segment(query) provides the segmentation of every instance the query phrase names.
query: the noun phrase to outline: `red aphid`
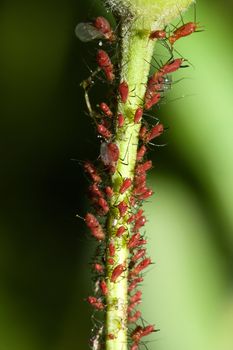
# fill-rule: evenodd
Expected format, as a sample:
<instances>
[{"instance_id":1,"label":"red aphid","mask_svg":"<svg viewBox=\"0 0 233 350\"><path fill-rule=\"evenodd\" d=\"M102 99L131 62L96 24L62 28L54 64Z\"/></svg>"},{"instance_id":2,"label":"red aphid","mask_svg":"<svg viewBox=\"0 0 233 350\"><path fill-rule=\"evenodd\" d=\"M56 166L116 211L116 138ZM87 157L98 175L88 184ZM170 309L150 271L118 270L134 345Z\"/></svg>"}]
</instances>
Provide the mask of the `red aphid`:
<instances>
[{"instance_id":1,"label":"red aphid","mask_svg":"<svg viewBox=\"0 0 233 350\"><path fill-rule=\"evenodd\" d=\"M143 184L136 186L135 187L133 191L133 194L136 196L138 196L146 192L148 189L146 186L146 183L143 183Z\"/></svg>"},{"instance_id":2,"label":"red aphid","mask_svg":"<svg viewBox=\"0 0 233 350\"><path fill-rule=\"evenodd\" d=\"M141 291L137 291L135 294L130 297L130 302L129 300L130 304L133 303L141 301L142 292Z\"/></svg>"},{"instance_id":3,"label":"red aphid","mask_svg":"<svg viewBox=\"0 0 233 350\"><path fill-rule=\"evenodd\" d=\"M106 282L103 280L101 280L100 283L100 287L103 295L106 296L108 293L108 288Z\"/></svg>"},{"instance_id":4,"label":"red aphid","mask_svg":"<svg viewBox=\"0 0 233 350\"><path fill-rule=\"evenodd\" d=\"M153 325L149 325L143 328L142 337L146 336L150 334L155 331L154 326Z\"/></svg>"},{"instance_id":5,"label":"red aphid","mask_svg":"<svg viewBox=\"0 0 233 350\"><path fill-rule=\"evenodd\" d=\"M173 33L168 39L171 45L175 44L174 43L174 42L183 37L190 35L196 31L197 27L197 23L191 22L189 22L176 29Z\"/></svg>"},{"instance_id":6,"label":"red aphid","mask_svg":"<svg viewBox=\"0 0 233 350\"><path fill-rule=\"evenodd\" d=\"M184 59L182 58L176 58L178 59L174 59L174 60L167 63L163 66L160 68L160 72L164 75L171 73L172 73L178 70L184 61Z\"/></svg>"},{"instance_id":7,"label":"red aphid","mask_svg":"<svg viewBox=\"0 0 233 350\"><path fill-rule=\"evenodd\" d=\"M87 160L84 164L84 170L90 177L95 183L100 183L102 181L100 176L98 174L96 169L92 163L88 161Z\"/></svg>"},{"instance_id":8,"label":"red aphid","mask_svg":"<svg viewBox=\"0 0 233 350\"><path fill-rule=\"evenodd\" d=\"M123 226L120 226L117 230L116 236L119 237L121 237L126 230L127 229Z\"/></svg>"},{"instance_id":9,"label":"red aphid","mask_svg":"<svg viewBox=\"0 0 233 350\"><path fill-rule=\"evenodd\" d=\"M116 338L114 334L111 333L107 335L107 339L112 340L114 340Z\"/></svg>"},{"instance_id":10,"label":"red aphid","mask_svg":"<svg viewBox=\"0 0 233 350\"><path fill-rule=\"evenodd\" d=\"M145 192L141 193L137 198L140 200L145 200L152 196L153 195L153 191L150 189L146 189Z\"/></svg>"},{"instance_id":11,"label":"red aphid","mask_svg":"<svg viewBox=\"0 0 233 350\"><path fill-rule=\"evenodd\" d=\"M93 266L93 268L96 272L101 273L104 271L104 267L100 264L99 263L95 263Z\"/></svg>"},{"instance_id":12,"label":"red aphid","mask_svg":"<svg viewBox=\"0 0 233 350\"><path fill-rule=\"evenodd\" d=\"M97 129L98 133L106 139L110 139L112 137L112 133L103 125L102 124L98 124L97 127Z\"/></svg>"},{"instance_id":13,"label":"red aphid","mask_svg":"<svg viewBox=\"0 0 233 350\"><path fill-rule=\"evenodd\" d=\"M97 63L98 65L105 73L107 80L111 82L114 80L115 76L113 70L113 66L111 61L110 58L106 52L107 51L102 50L98 50L97 55Z\"/></svg>"},{"instance_id":14,"label":"red aphid","mask_svg":"<svg viewBox=\"0 0 233 350\"><path fill-rule=\"evenodd\" d=\"M150 160L147 161L141 164L137 165L136 170L136 174L139 175L143 174L144 173L150 169L152 168L152 161Z\"/></svg>"},{"instance_id":15,"label":"red aphid","mask_svg":"<svg viewBox=\"0 0 233 350\"><path fill-rule=\"evenodd\" d=\"M135 222L135 226L134 224L133 230L134 232L139 230L140 228L144 226L146 222L146 217L144 216L139 217Z\"/></svg>"},{"instance_id":16,"label":"red aphid","mask_svg":"<svg viewBox=\"0 0 233 350\"><path fill-rule=\"evenodd\" d=\"M145 259L141 261L138 265L136 265L130 273L130 277L138 275L141 271L148 267L151 263L151 259L149 258L145 258Z\"/></svg>"},{"instance_id":17,"label":"red aphid","mask_svg":"<svg viewBox=\"0 0 233 350\"><path fill-rule=\"evenodd\" d=\"M126 178L126 180L125 178L119 190L120 194L122 194L131 187L132 183L132 180L130 178Z\"/></svg>"},{"instance_id":18,"label":"red aphid","mask_svg":"<svg viewBox=\"0 0 233 350\"><path fill-rule=\"evenodd\" d=\"M88 303L94 307L94 308L98 310L102 310L104 309L104 305L101 300L96 298L97 297L89 296L87 299Z\"/></svg>"},{"instance_id":19,"label":"red aphid","mask_svg":"<svg viewBox=\"0 0 233 350\"><path fill-rule=\"evenodd\" d=\"M154 39L165 39L166 37L166 31L162 30L154 30L156 31L152 31L150 34L149 38L153 40Z\"/></svg>"},{"instance_id":20,"label":"red aphid","mask_svg":"<svg viewBox=\"0 0 233 350\"><path fill-rule=\"evenodd\" d=\"M118 114L118 126L119 128L123 127L124 123L124 118L123 114Z\"/></svg>"},{"instance_id":21,"label":"red aphid","mask_svg":"<svg viewBox=\"0 0 233 350\"><path fill-rule=\"evenodd\" d=\"M134 182L135 184L135 189L141 187L146 187L146 173L144 172L140 174L135 176Z\"/></svg>"},{"instance_id":22,"label":"red aphid","mask_svg":"<svg viewBox=\"0 0 233 350\"><path fill-rule=\"evenodd\" d=\"M103 195L99 188L97 183L93 183L95 184L90 185L88 190L89 190L90 197L94 197L94 198L98 197L102 197Z\"/></svg>"},{"instance_id":23,"label":"red aphid","mask_svg":"<svg viewBox=\"0 0 233 350\"><path fill-rule=\"evenodd\" d=\"M122 103L126 103L128 97L129 89L128 85L126 81L122 81L124 82L121 82L118 88L118 89Z\"/></svg>"},{"instance_id":24,"label":"red aphid","mask_svg":"<svg viewBox=\"0 0 233 350\"><path fill-rule=\"evenodd\" d=\"M105 235L103 231L102 227L99 223L99 222L93 214L89 213L87 213L85 217L85 221L93 236L98 240L100 240L100 241L105 239Z\"/></svg>"},{"instance_id":25,"label":"red aphid","mask_svg":"<svg viewBox=\"0 0 233 350\"><path fill-rule=\"evenodd\" d=\"M145 102L144 108L147 110L148 110L154 106L154 105L158 103L161 97L160 93L156 93L152 95L153 96L148 99L146 97Z\"/></svg>"},{"instance_id":26,"label":"red aphid","mask_svg":"<svg viewBox=\"0 0 233 350\"><path fill-rule=\"evenodd\" d=\"M147 150L146 146L144 145L142 145L137 152L137 158L136 158L138 162L142 161L143 158Z\"/></svg>"},{"instance_id":27,"label":"red aphid","mask_svg":"<svg viewBox=\"0 0 233 350\"><path fill-rule=\"evenodd\" d=\"M112 257L115 255L115 246L113 242L114 241L110 241L108 248L109 250L109 256Z\"/></svg>"},{"instance_id":28,"label":"red aphid","mask_svg":"<svg viewBox=\"0 0 233 350\"><path fill-rule=\"evenodd\" d=\"M139 348L138 344L137 343L133 343L130 348L130 350L138 350Z\"/></svg>"},{"instance_id":29,"label":"red aphid","mask_svg":"<svg viewBox=\"0 0 233 350\"><path fill-rule=\"evenodd\" d=\"M108 213L109 209L109 207L107 201L102 197L100 198L99 198L97 202L100 207L101 207L103 214L104 215Z\"/></svg>"},{"instance_id":30,"label":"red aphid","mask_svg":"<svg viewBox=\"0 0 233 350\"><path fill-rule=\"evenodd\" d=\"M156 125L148 132L145 139L147 143L148 142L155 138L160 136L164 131L164 127L163 124L160 123Z\"/></svg>"},{"instance_id":31,"label":"red aphid","mask_svg":"<svg viewBox=\"0 0 233 350\"><path fill-rule=\"evenodd\" d=\"M148 130L147 129L144 125L143 125L140 130L139 133L139 135L140 139L144 140L144 138Z\"/></svg>"},{"instance_id":32,"label":"red aphid","mask_svg":"<svg viewBox=\"0 0 233 350\"><path fill-rule=\"evenodd\" d=\"M131 323L136 323L137 321L141 316L141 312L139 310L137 311L132 315L129 314L128 317L128 322Z\"/></svg>"},{"instance_id":33,"label":"red aphid","mask_svg":"<svg viewBox=\"0 0 233 350\"><path fill-rule=\"evenodd\" d=\"M125 268L125 264L120 264L116 266L113 271L111 277L110 281L113 283L115 283L119 276L124 272Z\"/></svg>"},{"instance_id":34,"label":"red aphid","mask_svg":"<svg viewBox=\"0 0 233 350\"><path fill-rule=\"evenodd\" d=\"M117 205L118 210L119 208L120 217L123 217L126 213L128 209L128 207L127 203L126 203L123 201L121 202Z\"/></svg>"},{"instance_id":35,"label":"red aphid","mask_svg":"<svg viewBox=\"0 0 233 350\"><path fill-rule=\"evenodd\" d=\"M131 261L135 263L137 261L143 257L144 257L146 253L146 249L140 249L132 256Z\"/></svg>"},{"instance_id":36,"label":"red aphid","mask_svg":"<svg viewBox=\"0 0 233 350\"><path fill-rule=\"evenodd\" d=\"M100 151L101 159L105 166L115 166L119 158L119 149L117 145L118 144L112 143L102 142L101 144Z\"/></svg>"},{"instance_id":37,"label":"red aphid","mask_svg":"<svg viewBox=\"0 0 233 350\"><path fill-rule=\"evenodd\" d=\"M133 214L128 218L127 222L128 224L132 223L135 219L135 215Z\"/></svg>"},{"instance_id":38,"label":"red aphid","mask_svg":"<svg viewBox=\"0 0 233 350\"><path fill-rule=\"evenodd\" d=\"M106 196L109 198L112 198L113 194L114 194L113 189L109 186L108 185L105 189Z\"/></svg>"},{"instance_id":39,"label":"red aphid","mask_svg":"<svg viewBox=\"0 0 233 350\"><path fill-rule=\"evenodd\" d=\"M138 107L135 113L134 117L134 121L135 125L136 123L140 123L141 119L143 115L143 108L139 107Z\"/></svg>"},{"instance_id":40,"label":"red aphid","mask_svg":"<svg viewBox=\"0 0 233 350\"><path fill-rule=\"evenodd\" d=\"M115 260L112 258L108 258L108 264L110 265L114 265L115 264Z\"/></svg>"},{"instance_id":41,"label":"red aphid","mask_svg":"<svg viewBox=\"0 0 233 350\"><path fill-rule=\"evenodd\" d=\"M102 111L106 116L111 117L112 117L113 114L109 107L106 103L102 102L99 106Z\"/></svg>"},{"instance_id":42,"label":"red aphid","mask_svg":"<svg viewBox=\"0 0 233 350\"><path fill-rule=\"evenodd\" d=\"M141 302L141 300L137 300L136 302L129 304L128 308L127 309L128 314L130 314Z\"/></svg>"},{"instance_id":43,"label":"red aphid","mask_svg":"<svg viewBox=\"0 0 233 350\"><path fill-rule=\"evenodd\" d=\"M127 245L128 248L131 249L137 246L137 245L141 238L141 236L139 232L136 232L138 233L133 234L130 238Z\"/></svg>"},{"instance_id":44,"label":"red aphid","mask_svg":"<svg viewBox=\"0 0 233 350\"><path fill-rule=\"evenodd\" d=\"M115 40L115 36L107 19L101 16L98 16L93 23L94 27L102 33L107 40L113 41Z\"/></svg>"},{"instance_id":45,"label":"red aphid","mask_svg":"<svg viewBox=\"0 0 233 350\"><path fill-rule=\"evenodd\" d=\"M130 292L134 290L137 286L137 285L143 281L143 278L141 277L137 277L139 278L135 278L129 285L128 288L128 292Z\"/></svg>"},{"instance_id":46,"label":"red aphid","mask_svg":"<svg viewBox=\"0 0 233 350\"><path fill-rule=\"evenodd\" d=\"M139 209L137 213L135 215L135 220L137 220L141 217L144 212L144 210L143 209Z\"/></svg>"}]
</instances>

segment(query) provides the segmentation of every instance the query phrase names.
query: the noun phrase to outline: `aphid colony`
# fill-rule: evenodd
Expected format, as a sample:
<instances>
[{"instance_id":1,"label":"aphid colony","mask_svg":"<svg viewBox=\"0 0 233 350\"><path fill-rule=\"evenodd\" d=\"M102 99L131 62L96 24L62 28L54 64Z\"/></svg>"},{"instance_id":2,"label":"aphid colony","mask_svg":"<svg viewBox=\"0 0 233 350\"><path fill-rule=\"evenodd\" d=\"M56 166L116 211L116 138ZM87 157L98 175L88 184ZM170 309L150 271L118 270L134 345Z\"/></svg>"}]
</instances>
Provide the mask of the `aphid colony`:
<instances>
[{"instance_id":1,"label":"aphid colony","mask_svg":"<svg viewBox=\"0 0 233 350\"><path fill-rule=\"evenodd\" d=\"M117 99L124 105L127 101L130 93L127 81L119 80L117 65L113 63L108 52L102 48L97 49L96 60L98 74L102 72L105 81L111 88L117 98L109 104L103 101L99 103L95 112L91 109L89 99L87 105L90 115L94 120L97 132L101 139L100 156L95 165L87 160L84 165L84 170L88 176L90 183L88 190L88 194L93 210L85 215L85 222L91 234L99 243L92 265L94 273L94 295L87 298L87 302L92 306L95 311L106 311L106 298L109 292L124 276L124 271L128 270L128 305L127 309L130 350L138 350L140 343L144 337L156 331L155 326L146 324L142 317L141 312L137 308L142 300L142 293L139 286L143 282L145 269L153 263L148 256L145 246L147 241L141 231L146 223L146 219L142 206L143 201L147 200L154 193L146 184L147 173L152 167L152 162L146 158L151 142L165 131L162 123L158 122L150 127L144 118L145 113L160 102L169 75L179 70L185 59L173 57L173 46L178 39L189 35L197 30L197 24L189 22L176 29L168 35L164 29L148 33L149 40L160 40L166 42L171 53L171 58L157 69L148 79L143 104L137 108L131 119L131 124L140 124L139 143L136 158L136 164L133 178L122 178L118 188L114 190L111 183L111 177L117 170L118 162L127 161L121 159L119 147L114 136L117 130L130 126L125 124L125 116L121 113L117 113L116 109ZM107 20L103 17L98 17L92 22L78 24L75 30L77 36L81 41L87 42L96 39L106 41L106 47L111 46L117 41L117 37ZM93 350L99 350L104 349L104 339L110 341L117 338L117 334L107 334L103 326L95 328L95 333L91 340L91 346ZM127 246L129 258L122 262L117 261L116 254L123 242ZM108 237L109 212L114 213L115 217L111 224L114 229L114 236ZM118 200L122 195L124 199L122 201ZM87 95L89 86L85 91Z\"/></svg>"}]
</instances>

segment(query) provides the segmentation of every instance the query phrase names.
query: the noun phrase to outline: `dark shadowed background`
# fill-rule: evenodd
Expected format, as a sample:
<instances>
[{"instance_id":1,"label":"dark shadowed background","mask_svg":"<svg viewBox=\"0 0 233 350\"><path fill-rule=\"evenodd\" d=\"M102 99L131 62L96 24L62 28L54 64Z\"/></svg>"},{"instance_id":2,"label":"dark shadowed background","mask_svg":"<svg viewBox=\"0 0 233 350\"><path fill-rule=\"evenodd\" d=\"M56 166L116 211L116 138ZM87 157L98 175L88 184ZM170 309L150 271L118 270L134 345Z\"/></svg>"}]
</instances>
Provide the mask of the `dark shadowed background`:
<instances>
[{"instance_id":1,"label":"dark shadowed background","mask_svg":"<svg viewBox=\"0 0 233 350\"><path fill-rule=\"evenodd\" d=\"M83 215L87 209L85 195L87 183L79 161L97 158L99 142L85 113L83 93L78 84L89 75L87 64L95 68L93 45L80 43L73 34L76 23L92 18L97 14L106 14L97 1L25 1L7 0L0 3L1 52L0 56L1 116L1 158L0 275L0 350L88 350L88 337L92 326L90 308L83 300L91 292L91 279L89 267L93 246L82 221L75 217L76 213ZM197 6L197 19L206 31L181 40L176 47L194 66L175 75L174 80L185 79L175 84L157 113L168 129L162 140L168 146L157 148L151 154L155 165L149 179L156 193L146 206L148 217L147 233L150 241L150 252L155 263L148 274L145 284L143 306L145 318L162 330L152 336L148 347L152 350L229 350L233 348L233 297L232 288L233 266L233 135L232 80L233 76L232 5L229 0L224 2L200 0ZM184 19L193 20L192 8Z\"/></svg>"}]
</instances>

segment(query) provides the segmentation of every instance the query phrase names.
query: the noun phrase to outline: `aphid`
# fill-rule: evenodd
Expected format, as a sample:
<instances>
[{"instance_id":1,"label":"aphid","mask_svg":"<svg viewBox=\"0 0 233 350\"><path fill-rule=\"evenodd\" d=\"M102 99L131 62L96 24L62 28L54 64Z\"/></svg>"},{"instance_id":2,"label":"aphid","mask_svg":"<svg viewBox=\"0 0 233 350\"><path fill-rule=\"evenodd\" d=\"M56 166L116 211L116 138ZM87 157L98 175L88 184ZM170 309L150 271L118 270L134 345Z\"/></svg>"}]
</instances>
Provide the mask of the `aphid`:
<instances>
[{"instance_id":1,"label":"aphid","mask_svg":"<svg viewBox=\"0 0 233 350\"><path fill-rule=\"evenodd\" d=\"M119 276L124 272L125 268L125 264L120 264L116 266L113 271L111 277L110 281L113 283L115 283Z\"/></svg>"},{"instance_id":2,"label":"aphid","mask_svg":"<svg viewBox=\"0 0 233 350\"><path fill-rule=\"evenodd\" d=\"M101 300L96 298L97 297L90 296L87 298L87 302L91 305L96 309L98 310L102 310L104 309L104 305Z\"/></svg>"},{"instance_id":3,"label":"aphid","mask_svg":"<svg viewBox=\"0 0 233 350\"><path fill-rule=\"evenodd\" d=\"M100 287L103 295L106 296L108 293L108 288L106 282L103 280L101 280L100 283Z\"/></svg>"},{"instance_id":4,"label":"aphid","mask_svg":"<svg viewBox=\"0 0 233 350\"><path fill-rule=\"evenodd\" d=\"M125 178L119 190L119 193L122 194L131 187L132 183L132 180L129 178Z\"/></svg>"},{"instance_id":5,"label":"aphid","mask_svg":"<svg viewBox=\"0 0 233 350\"><path fill-rule=\"evenodd\" d=\"M130 314L141 302L141 300L137 300L136 302L129 304L127 310L128 314Z\"/></svg>"},{"instance_id":6,"label":"aphid","mask_svg":"<svg viewBox=\"0 0 233 350\"><path fill-rule=\"evenodd\" d=\"M107 335L107 339L112 340L114 340L116 338L114 334L111 333Z\"/></svg>"},{"instance_id":7,"label":"aphid","mask_svg":"<svg viewBox=\"0 0 233 350\"><path fill-rule=\"evenodd\" d=\"M113 242L114 241L110 241L108 248L109 250L109 256L112 257L115 255L115 246Z\"/></svg>"},{"instance_id":8,"label":"aphid","mask_svg":"<svg viewBox=\"0 0 233 350\"><path fill-rule=\"evenodd\" d=\"M112 117L113 114L109 107L106 103L102 102L99 106L102 111L106 116L111 117Z\"/></svg>"},{"instance_id":9,"label":"aphid","mask_svg":"<svg viewBox=\"0 0 233 350\"><path fill-rule=\"evenodd\" d=\"M107 51L102 50L98 50L97 54L97 58L96 58L98 66L104 71L106 76L107 80L111 82L114 80L115 76L113 70L113 65L110 59L110 58L106 52Z\"/></svg>"},{"instance_id":10,"label":"aphid","mask_svg":"<svg viewBox=\"0 0 233 350\"><path fill-rule=\"evenodd\" d=\"M152 162L153 161L149 160L141 164L139 164L137 165L136 170L135 169L137 175L140 175L144 173L150 169L152 168Z\"/></svg>"},{"instance_id":11,"label":"aphid","mask_svg":"<svg viewBox=\"0 0 233 350\"><path fill-rule=\"evenodd\" d=\"M85 22L78 23L75 29L75 33L79 40L83 42L88 42L97 39L106 39L110 41L114 41L115 40L115 36L108 21L103 17L97 17L93 23L83 23Z\"/></svg>"},{"instance_id":12,"label":"aphid","mask_svg":"<svg viewBox=\"0 0 233 350\"><path fill-rule=\"evenodd\" d=\"M151 259L149 258L145 258L145 259L141 261L138 265L136 265L130 273L130 277L138 275L141 271L148 267L151 263Z\"/></svg>"},{"instance_id":13,"label":"aphid","mask_svg":"<svg viewBox=\"0 0 233 350\"><path fill-rule=\"evenodd\" d=\"M153 191L150 189L146 189L145 192L141 193L138 197L139 200L145 200L152 196L153 195Z\"/></svg>"},{"instance_id":14,"label":"aphid","mask_svg":"<svg viewBox=\"0 0 233 350\"><path fill-rule=\"evenodd\" d=\"M97 129L98 133L106 139L110 139L112 137L112 133L103 125L102 124L98 124L97 127Z\"/></svg>"},{"instance_id":15,"label":"aphid","mask_svg":"<svg viewBox=\"0 0 233 350\"><path fill-rule=\"evenodd\" d=\"M93 214L89 213L87 213L85 217L85 220L86 224L91 231L92 235L98 240L100 241L105 239L105 235L101 226L99 223L99 222Z\"/></svg>"},{"instance_id":16,"label":"aphid","mask_svg":"<svg viewBox=\"0 0 233 350\"><path fill-rule=\"evenodd\" d=\"M142 125L140 131L139 132L139 136L141 140L144 140L144 138L148 130L147 129L144 125Z\"/></svg>"},{"instance_id":17,"label":"aphid","mask_svg":"<svg viewBox=\"0 0 233 350\"><path fill-rule=\"evenodd\" d=\"M100 199L99 197L97 204L98 202L98 204L101 208L103 212L103 215L107 214L109 210L109 207L107 202L102 196Z\"/></svg>"},{"instance_id":18,"label":"aphid","mask_svg":"<svg viewBox=\"0 0 233 350\"><path fill-rule=\"evenodd\" d=\"M119 237L121 237L126 230L127 229L123 226L120 226L117 230L116 236Z\"/></svg>"},{"instance_id":19,"label":"aphid","mask_svg":"<svg viewBox=\"0 0 233 350\"><path fill-rule=\"evenodd\" d=\"M140 174L135 176L134 183L135 184L134 193L137 193L137 190L140 188L146 188L146 173L144 172Z\"/></svg>"},{"instance_id":20,"label":"aphid","mask_svg":"<svg viewBox=\"0 0 233 350\"><path fill-rule=\"evenodd\" d=\"M137 277L139 278L135 278L129 285L128 290L130 292L136 288L139 283L143 282L143 278L141 277Z\"/></svg>"},{"instance_id":21,"label":"aphid","mask_svg":"<svg viewBox=\"0 0 233 350\"><path fill-rule=\"evenodd\" d=\"M123 114L118 114L118 126L119 128L123 127L124 123L124 118Z\"/></svg>"},{"instance_id":22,"label":"aphid","mask_svg":"<svg viewBox=\"0 0 233 350\"><path fill-rule=\"evenodd\" d=\"M176 29L173 33L168 39L171 45L172 45L179 39L186 36L190 35L196 31L197 27L197 23L191 22L189 22L185 24Z\"/></svg>"},{"instance_id":23,"label":"aphid","mask_svg":"<svg viewBox=\"0 0 233 350\"><path fill-rule=\"evenodd\" d=\"M114 194L113 189L109 186L108 185L105 189L106 196L109 198L112 198L113 194Z\"/></svg>"},{"instance_id":24,"label":"aphid","mask_svg":"<svg viewBox=\"0 0 233 350\"><path fill-rule=\"evenodd\" d=\"M147 150L146 146L144 145L142 145L137 152L137 161L142 161L143 158Z\"/></svg>"},{"instance_id":25,"label":"aphid","mask_svg":"<svg viewBox=\"0 0 233 350\"><path fill-rule=\"evenodd\" d=\"M133 343L130 348L130 350L138 350L139 348L138 344L137 343Z\"/></svg>"},{"instance_id":26,"label":"aphid","mask_svg":"<svg viewBox=\"0 0 233 350\"><path fill-rule=\"evenodd\" d=\"M141 291L137 291L135 294L130 297L130 301L128 302L133 303L140 301L141 301L142 292Z\"/></svg>"},{"instance_id":27,"label":"aphid","mask_svg":"<svg viewBox=\"0 0 233 350\"><path fill-rule=\"evenodd\" d=\"M140 259L145 256L146 252L146 249L140 249L132 256L131 261L134 262L138 261Z\"/></svg>"},{"instance_id":28,"label":"aphid","mask_svg":"<svg viewBox=\"0 0 233 350\"><path fill-rule=\"evenodd\" d=\"M136 342L134 343L139 343L142 337L146 336L153 332L154 332L154 327L153 325L149 325L145 327L137 326L131 334L131 338Z\"/></svg>"},{"instance_id":29,"label":"aphid","mask_svg":"<svg viewBox=\"0 0 233 350\"><path fill-rule=\"evenodd\" d=\"M118 89L120 95L121 101L122 103L126 103L128 97L129 89L128 85L126 81L122 81L119 86Z\"/></svg>"},{"instance_id":30,"label":"aphid","mask_svg":"<svg viewBox=\"0 0 233 350\"><path fill-rule=\"evenodd\" d=\"M126 213L128 209L128 205L123 201L121 202L117 205L117 209L118 208L120 213L120 217L123 217Z\"/></svg>"},{"instance_id":31,"label":"aphid","mask_svg":"<svg viewBox=\"0 0 233 350\"><path fill-rule=\"evenodd\" d=\"M147 111L148 110L154 106L154 105L158 103L161 97L160 93L158 93L154 94L150 99L147 100L146 98L144 107Z\"/></svg>"},{"instance_id":32,"label":"aphid","mask_svg":"<svg viewBox=\"0 0 233 350\"><path fill-rule=\"evenodd\" d=\"M104 267L100 264L99 263L95 263L93 266L93 268L96 272L101 273L104 271Z\"/></svg>"},{"instance_id":33,"label":"aphid","mask_svg":"<svg viewBox=\"0 0 233 350\"><path fill-rule=\"evenodd\" d=\"M128 317L128 322L131 323L136 323L137 321L141 316L141 312L139 310L137 311L132 315L129 314Z\"/></svg>"},{"instance_id":34,"label":"aphid","mask_svg":"<svg viewBox=\"0 0 233 350\"><path fill-rule=\"evenodd\" d=\"M163 66L160 69L160 73L161 71L162 75L164 75L175 72L176 71L179 69L184 61L184 59L182 58L176 58L178 59L174 59L174 60L167 63Z\"/></svg>"},{"instance_id":35,"label":"aphid","mask_svg":"<svg viewBox=\"0 0 233 350\"><path fill-rule=\"evenodd\" d=\"M166 31L162 30L154 30L156 31L152 31L150 34L149 38L153 40L154 39L165 39L166 37Z\"/></svg>"},{"instance_id":36,"label":"aphid","mask_svg":"<svg viewBox=\"0 0 233 350\"><path fill-rule=\"evenodd\" d=\"M115 264L115 260L112 258L108 258L108 260L107 260L109 265L114 265Z\"/></svg>"},{"instance_id":37,"label":"aphid","mask_svg":"<svg viewBox=\"0 0 233 350\"><path fill-rule=\"evenodd\" d=\"M114 166L118 160L119 158L119 149L117 145L118 144L112 143L102 142L100 148L100 153L101 159L105 166Z\"/></svg>"},{"instance_id":38,"label":"aphid","mask_svg":"<svg viewBox=\"0 0 233 350\"><path fill-rule=\"evenodd\" d=\"M100 176L98 174L96 169L92 163L88 161L87 160L84 164L84 170L90 177L95 183L100 183L102 181Z\"/></svg>"},{"instance_id":39,"label":"aphid","mask_svg":"<svg viewBox=\"0 0 233 350\"><path fill-rule=\"evenodd\" d=\"M89 195L91 199L93 199L97 200L98 197L102 197L103 195L99 188L97 183L93 183L95 184L90 185L88 191L89 191Z\"/></svg>"},{"instance_id":40,"label":"aphid","mask_svg":"<svg viewBox=\"0 0 233 350\"><path fill-rule=\"evenodd\" d=\"M99 30L104 36L104 37L110 41L114 41L115 40L115 36L107 19L101 16L100 16L96 18L93 24L94 24L95 28Z\"/></svg>"},{"instance_id":41,"label":"aphid","mask_svg":"<svg viewBox=\"0 0 233 350\"><path fill-rule=\"evenodd\" d=\"M138 107L135 113L134 117L134 121L135 125L136 123L140 123L141 119L143 115L143 109L140 107Z\"/></svg>"},{"instance_id":42,"label":"aphid","mask_svg":"<svg viewBox=\"0 0 233 350\"><path fill-rule=\"evenodd\" d=\"M148 142L155 138L160 136L163 132L164 131L164 127L163 124L159 123L160 124L155 125L150 131L147 135L146 137L146 141Z\"/></svg>"},{"instance_id":43,"label":"aphid","mask_svg":"<svg viewBox=\"0 0 233 350\"><path fill-rule=\"evenodd\" d=\"M142 239L139 232L138 232L134 234L133 234L129 240L127 246L129 249L133 249L139 246L146 244L147 242L146 240Z\"/></svg>"},{"instance_id":44,"label":"aphid","mask_svg":"<svg viewBox=\"0 0 233 350\"><path fill-rule=\"evenodd\" d=\"M101 344L100 339L102 335L103 331L103 326L101 326L98 331L96 335L95 336L91 338L91 348L94 350L101 350Z\"/></svg>"}]
</instances>

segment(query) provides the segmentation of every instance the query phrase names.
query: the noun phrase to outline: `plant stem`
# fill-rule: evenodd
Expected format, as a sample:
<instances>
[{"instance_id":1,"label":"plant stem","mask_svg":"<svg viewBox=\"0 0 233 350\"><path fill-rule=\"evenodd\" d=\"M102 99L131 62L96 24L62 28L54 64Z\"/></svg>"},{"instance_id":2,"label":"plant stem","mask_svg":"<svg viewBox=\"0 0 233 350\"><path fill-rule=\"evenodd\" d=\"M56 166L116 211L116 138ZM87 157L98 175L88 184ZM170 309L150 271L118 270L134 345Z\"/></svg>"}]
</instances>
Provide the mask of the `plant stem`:
<instances>
[{"instance_id":1,"label":"plant stem","mask_svg":"<svg viewBox=\"0 0 233 350\"><path fill-rule=\"evenodd\" d=\"M134 115L137 108L142 107L150 68L150 63L153 53L154 41L148 39L148 34L151 28L145 28L145 22L133 19L132 21L122 25L121 32L122 42L121 77L121 81L126 81L129 87L129 96L126 103L119 102L117 108L118 112L123 114L125 119L124 126L116 130L115 142L118 146L120 151L120 155L115 172L112 176L112 186L115 193L111 203L111 208L108 220L108 242L113 242L116 248L116 252L114 257L115 265L110 265L107 263L107 279L108 287L106 321L106 350L124 350L128 349L127 328L128 282L128 271L129 251L127 247L127 243L130 231L130 226L127 222L130 215L130 211L129 198L131 194L129 190L122 194L118 192L124 178L134 178L139 132L141 126L140 123L134 125ZM120 264L126 265L124 271L114 283L110 281L113 269ZM121 218L116 207L122 200L128 204L128 212ZM126 231L121 237L116 237L116 232L120 225L125 225ZM107 262L109 258L109 251L106 257ZM108 337L112 335L115 337Z\"/></svg>"}]
</instances>

